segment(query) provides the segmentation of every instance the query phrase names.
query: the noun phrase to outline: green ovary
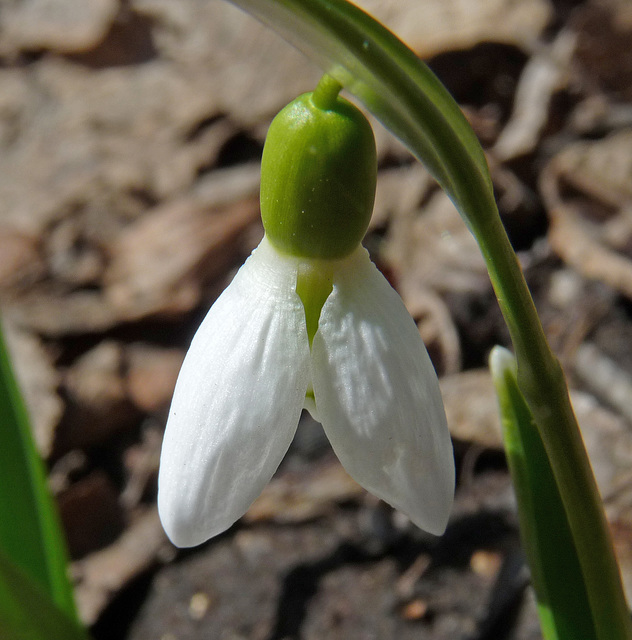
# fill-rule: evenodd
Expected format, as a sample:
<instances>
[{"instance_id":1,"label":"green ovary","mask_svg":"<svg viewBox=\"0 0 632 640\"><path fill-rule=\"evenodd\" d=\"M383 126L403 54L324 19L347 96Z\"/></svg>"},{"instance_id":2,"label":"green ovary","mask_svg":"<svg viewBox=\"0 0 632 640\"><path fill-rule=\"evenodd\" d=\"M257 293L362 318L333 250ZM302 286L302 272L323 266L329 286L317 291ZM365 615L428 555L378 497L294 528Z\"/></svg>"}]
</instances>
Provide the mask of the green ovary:
<instances>
[{"instance_id":1,"label":"green ovary","mask_svg":"<svg viewBox=\"0 0 632 640\"><path fill-rule=\"evenodd\" d=\"M260 198L263 224L270 242L279 250L295 257L329 260L344 258L358 246L367 230L374 202L377 170L375 142L370 125L362 113L349 102L338 96L339 85L325 77L315 92L302 95L282 110L273 121L269 129L262 157Z\"/></svg>"}]
</instances>

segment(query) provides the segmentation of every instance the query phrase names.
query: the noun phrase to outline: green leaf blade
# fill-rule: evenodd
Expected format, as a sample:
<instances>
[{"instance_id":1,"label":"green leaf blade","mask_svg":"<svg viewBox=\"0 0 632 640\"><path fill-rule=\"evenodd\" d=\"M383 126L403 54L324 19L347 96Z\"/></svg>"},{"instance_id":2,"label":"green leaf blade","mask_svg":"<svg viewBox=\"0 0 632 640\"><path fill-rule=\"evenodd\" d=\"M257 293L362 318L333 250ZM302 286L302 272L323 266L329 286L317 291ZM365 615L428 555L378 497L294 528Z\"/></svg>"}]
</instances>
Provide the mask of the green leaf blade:
<instances>
[{"instance_id":1,"label":"green leaf blade","mask_svg":"<svg viewBox=\"0 0 632 640\"><path fill-rule=\"evenodd\" d=\"M0 637L4 640L88 640L88 634L75 619L59 608L42 588L40 582L33 579L24 571L13 564L4 553L0 551Z\"/></svg>"},{"instance_id":2,"label":"green leaf blade","mask_svg":"<svg viewBox=\"0 0 632 640\"><path fill-rule=\"evenodd\" d=\"M497 346L492 352L490 362L499 402L505 447L517 499L523 544L531 567L532 581L536 594L542 630L546 640L597 640L598 636L591 613L591 609L578 553L559 490L544 447L531 413L518 387L513 355Z\"/></svg>"},{"instance_id":3,"label":"green leaf blade","mask_svg":"<svg viewBox=\"0 0 632 640\"><path fill-rule=\"evenodd\" d=\"M68 559L66 546L55 505L48 489L44 467L33 442L28 414L12 369L8 351L1 330L0 333L0 551L31 578L40 584L60 609L73 619L77 617L72 587L67 573Z\"/></svg>"}]
</instances>

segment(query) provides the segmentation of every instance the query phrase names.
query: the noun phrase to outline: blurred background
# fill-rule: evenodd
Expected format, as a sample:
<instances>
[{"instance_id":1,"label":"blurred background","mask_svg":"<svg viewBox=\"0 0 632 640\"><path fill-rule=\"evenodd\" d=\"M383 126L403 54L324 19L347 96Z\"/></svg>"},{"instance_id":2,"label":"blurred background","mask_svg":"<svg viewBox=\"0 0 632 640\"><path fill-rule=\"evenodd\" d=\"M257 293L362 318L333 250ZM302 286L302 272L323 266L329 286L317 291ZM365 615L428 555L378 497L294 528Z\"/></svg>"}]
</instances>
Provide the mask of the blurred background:
<instances>
[{"instance_id":1,"label":"blurred background","mask_svg":"<svg viewBox=\"0 0 632 640\"><path fill-rule=\"evenodd\" d=\"M80 613L97 640L468 639L539 639L538 623L518 534L515 503L500 440L496 404L485 362L492 346L509 341L476 244L448 200L424 170L395 139L376 124L380 172L375 210L366 246L414 315L440 377L457 458L458 484L453 516L443 538L430 537L359 488L342 470L318 425L304 415L292 448L269 487L237 526L198 549L180 553L167 542L156 513L156 480L162 435L173 386L186 348L203 315L262 236L258 205L259 160L267 127L275 113L299 93L315 88L321 71L253 19L220 0L4 0L0 5L0 304L11 351L30 408L38 447L47 464L68 540ZM431 66L462 107L487 152L503 220L523 266L549 338L569 377L576 409L606 505L628 591L632 584L632 5L627 0L364 0L359 3L402 37Z\"/></svg>"}]
</instances>

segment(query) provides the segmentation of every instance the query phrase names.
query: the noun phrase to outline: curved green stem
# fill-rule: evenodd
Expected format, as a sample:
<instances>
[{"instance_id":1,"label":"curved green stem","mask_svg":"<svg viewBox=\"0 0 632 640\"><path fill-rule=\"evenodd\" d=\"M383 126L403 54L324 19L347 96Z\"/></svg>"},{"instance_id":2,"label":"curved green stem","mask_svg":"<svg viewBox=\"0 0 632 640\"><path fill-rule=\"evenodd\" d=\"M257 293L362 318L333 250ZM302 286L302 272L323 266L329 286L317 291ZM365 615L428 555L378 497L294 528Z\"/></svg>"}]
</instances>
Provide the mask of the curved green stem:
<instances>
[{"instance_id":1,"label":"curved green stem","mask_svg":"<svg viewBox=\"0 0 632 640\"><path fill-rule=\"evenodd\" d=\"M593 616L600 640L632 639L632 628L607 524L597 489L569 398L563 374L547 343L531 297L497 212L491 180L483 152L472 130L455 102L429 69L395 36L361 10L343 0L232 0L238 5L269 25L319 63L326 72L355 96L422 161L451 198L479 243L497 296L512 337L518 363L518 383L536 423L558 484L573 536L576 542Z\"/></svg>"}]
</instances>

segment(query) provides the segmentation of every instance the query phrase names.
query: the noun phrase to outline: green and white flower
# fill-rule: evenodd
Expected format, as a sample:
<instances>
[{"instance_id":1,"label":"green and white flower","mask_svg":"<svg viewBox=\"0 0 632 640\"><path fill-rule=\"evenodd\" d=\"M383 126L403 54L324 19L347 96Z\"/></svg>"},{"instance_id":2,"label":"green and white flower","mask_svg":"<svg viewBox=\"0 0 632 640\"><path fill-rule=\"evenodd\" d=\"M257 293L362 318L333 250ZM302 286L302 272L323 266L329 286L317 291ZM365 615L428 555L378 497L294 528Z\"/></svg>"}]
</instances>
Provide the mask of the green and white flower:
<instances>
[{"instance_id":1,"label":"green and white flower","mask_svg":"<svg viewBox=\"0 0 632 640\"><path fill-rule=\"evenodd\" d=\"M419 527L438 535L445 529L454 492L454 466L452 448L436 375L417 328L401 300L359 244L369 221L363 204L363 223L349 226L341 241L335 220L326 216L305 231L304 212L314 200L320 208L327 199L318 189L329 190L327 197L337 197L337 191L348 188L349 178L332 169L332 148L324 168L313 169L314 160L324 153L318 142L329 145L331 124L309 123L310 116L331 112L307 93L276 117L269 134L262 166L262 212L267 234L208 313L191 344L177 382L164 439L160 467L158 505L163 526L173 543L182 547L194 546L226 530L245 513L275 472L290 445L304 407L321 422L333 448L348 473L366 489L408 515ZM319 134L298 149L287 141L281 145L288 153L266 154L272 141L286 136L285 116L295 123L298 101L303 124ZM288 193L291 212L298 206L301 230L296 234L297 222L285 213L280 222L269 211L279 206L279 193ZM360 169L359 186L374 190L375 177L362 175L365 150L359 159L349 158L349 148L340 155ZM367 136L363 117L354 107L351 118L342 128ZM307 175L297 192L307 193L305 203L293 204L292 182ZM335 97L336 109L348 118L349 103ZM327 234L336 236L335 249L328 249ZM312 167L308 172L300 169L305 154ZM283 173L286 165L296 178L290 182ZM307 236L319 238L313 252ZM342 139L340 126L335 125L335 138ZM265 180L273 174L273 189ZM357 139L350 148L358 149Z\"/></svg>"}]
</instances>

